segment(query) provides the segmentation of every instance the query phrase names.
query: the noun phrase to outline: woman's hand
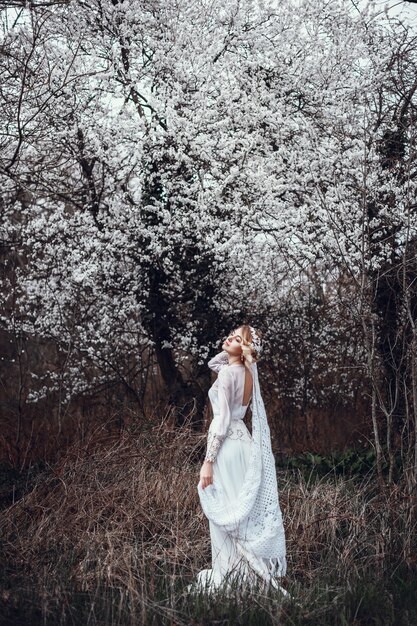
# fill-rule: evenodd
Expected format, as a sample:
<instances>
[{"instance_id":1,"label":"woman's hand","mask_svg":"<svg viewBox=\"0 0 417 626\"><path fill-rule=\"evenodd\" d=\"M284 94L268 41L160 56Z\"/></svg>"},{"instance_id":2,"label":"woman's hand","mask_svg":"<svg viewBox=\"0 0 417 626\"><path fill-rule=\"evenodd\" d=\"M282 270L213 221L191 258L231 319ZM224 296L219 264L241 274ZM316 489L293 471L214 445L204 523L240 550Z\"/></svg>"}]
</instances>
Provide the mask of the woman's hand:
<instances>
[{"instance_id":1,"label":"woman's hand","mask_svg":"<svg viewBox=\"0 0 417 626\"><path fill-rule=\"evenodd\" d=\"M213 483L213 463L209 461L205 461L202 466L200 472L200 481L203 489L209 485Z\"/></svg>"}]
</instances>

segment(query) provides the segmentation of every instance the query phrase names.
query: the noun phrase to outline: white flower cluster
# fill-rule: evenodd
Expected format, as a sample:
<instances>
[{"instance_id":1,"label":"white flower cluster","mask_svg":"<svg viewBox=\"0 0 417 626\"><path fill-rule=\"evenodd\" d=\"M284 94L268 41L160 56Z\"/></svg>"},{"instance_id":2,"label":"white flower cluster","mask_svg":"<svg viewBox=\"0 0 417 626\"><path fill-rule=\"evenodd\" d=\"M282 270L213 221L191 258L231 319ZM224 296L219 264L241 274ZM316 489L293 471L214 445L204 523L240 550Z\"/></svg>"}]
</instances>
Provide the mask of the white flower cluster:
<instances>
[{"instance_id":1,"label":"white flower cluster","mask_svg":"<svg viewBox=\"0 0 417 626\"><path fill-rule=\"evenodd\" d=\"M10 308L0 312L0 321L13 332L20 330L60 345L62 375L56 380L45 375L45 385L62 384L70 394L120 380L130 390L141 384L141 367L160 340L161 327L170 327L162 349L186 353L202 366L210 348L203 344L210 325L236 311L257 311L269 332L275 323L292 378L280 387L302 399L314 388L312 369L293 354L306 354L325 371L344 368L350 356L339 349L345 340L339 330L362 300L354 294L343 302L349 278L364 294L369 291L362 277L382 273L394 261L413 285L413 272L401 265L417 236L417 213L414 209L417 179L412 173L413 143L408 138L409 161L382 168L378 148L391 123L397 104L387 85L408 83L408 76L391 77L391 58L399 58L398 73L414 65L407 57L403 27L384 22L377 6L351 11L342 0L314 3L210 2L202 12L200 2L167 0L150 11L138 0L118 4L116 21L113 2L105 0L92 21L90 3L78 3L76 12L57 6L42 21L42 37L32 37L32 19L4 34L6 89L0 106L2 194L0 236L5 253L5 270L0 277L1 292L10 295ZM302 299L302 289L293 291L301 274L306 273L314 287L330 269L339 307L337 319L320 318L320 332L311 330L303 317L298 328L295 298ZM299 309L312 317L321 310L315 299ZM23 100L17 77L22 66L28 69ZM264 349L253 328L253 347L259 355ZM32 395L47 393L42 377ZM334 359L318 359L334 349ZM14 112L19 101L19 126Z\"/></svg>"}]
</instances>

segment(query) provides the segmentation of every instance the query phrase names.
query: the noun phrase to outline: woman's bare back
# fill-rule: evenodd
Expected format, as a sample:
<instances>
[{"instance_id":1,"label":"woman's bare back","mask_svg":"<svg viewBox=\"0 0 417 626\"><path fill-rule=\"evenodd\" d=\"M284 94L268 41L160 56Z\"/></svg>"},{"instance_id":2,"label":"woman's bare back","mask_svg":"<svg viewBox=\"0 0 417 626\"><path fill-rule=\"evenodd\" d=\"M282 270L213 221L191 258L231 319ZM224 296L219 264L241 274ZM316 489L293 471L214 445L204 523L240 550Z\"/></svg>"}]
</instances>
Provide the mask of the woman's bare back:
<instances>
[{"instance_id":1,"label":"woman's bare back","mask_svg":"<svg viewBox=\"0 0 417 626\"><path fill-rule=\"evenodd\" d=\"M253 383L253 379L251 374L245 366L245 377L244 388L242 405L244 406L248 405L251 399L252 393Z\"/></svg>"}]
</instances>

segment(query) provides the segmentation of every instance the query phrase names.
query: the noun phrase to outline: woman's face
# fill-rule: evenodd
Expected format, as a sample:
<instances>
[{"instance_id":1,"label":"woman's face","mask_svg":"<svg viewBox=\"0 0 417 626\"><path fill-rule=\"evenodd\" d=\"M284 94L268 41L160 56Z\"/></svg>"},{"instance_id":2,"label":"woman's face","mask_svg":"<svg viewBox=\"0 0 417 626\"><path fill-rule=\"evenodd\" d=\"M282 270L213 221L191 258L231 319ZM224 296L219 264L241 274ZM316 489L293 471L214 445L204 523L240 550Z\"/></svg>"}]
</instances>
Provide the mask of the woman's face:
<instances>
[{"instance_id":1,"label":"woman's face","mask_svg":"<svg viewBox=\"0 0 417 626\"><path fill-rule=\"evenodd\" d=\"M242 337L240 333L242 327L239 327L231 332L225 340L222 346L222 349L228 352L230 355L235 356L241 355L242 351L241 344L242 346Z\"/></svg>"}]
</instances>

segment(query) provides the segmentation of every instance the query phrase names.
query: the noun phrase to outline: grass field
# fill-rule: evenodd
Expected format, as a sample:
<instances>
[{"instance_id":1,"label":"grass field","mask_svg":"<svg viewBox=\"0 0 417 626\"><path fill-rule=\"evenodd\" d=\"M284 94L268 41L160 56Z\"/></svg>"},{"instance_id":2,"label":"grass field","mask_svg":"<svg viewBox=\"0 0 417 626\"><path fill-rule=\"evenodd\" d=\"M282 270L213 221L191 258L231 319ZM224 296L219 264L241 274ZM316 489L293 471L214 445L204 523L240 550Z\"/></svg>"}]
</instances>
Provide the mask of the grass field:
<instances>
[{"instance_id":1,"label":"grass field","mask_svg":"<svg viewBox=\"0 0 417 626\"><path fill-rule=\"evenodd\" d=\"M3 467L0 479L1 510L0 519L2 554L1 564L0 623L14 625L98 624L103 625L267 625L271 624L324 626L349 625L417 625L417 588L416 493L409 494L401 478L392 487L378 487L372 468L356 466L357 473L340 472L320 458L320 472L315 457L278 466L278 484L287 540L288 572L281 582L294 598L283 600L279 592L237 589L232 596L188 595L185 589L199 570L210 566L210 540L207 521L200 507L196 488L206 436L194 434L187 429L173 431L151 428L139 433L126 431L118 441L70 447L53 465L44 463L19 474Z\"/></svg>"}]
</instances>

